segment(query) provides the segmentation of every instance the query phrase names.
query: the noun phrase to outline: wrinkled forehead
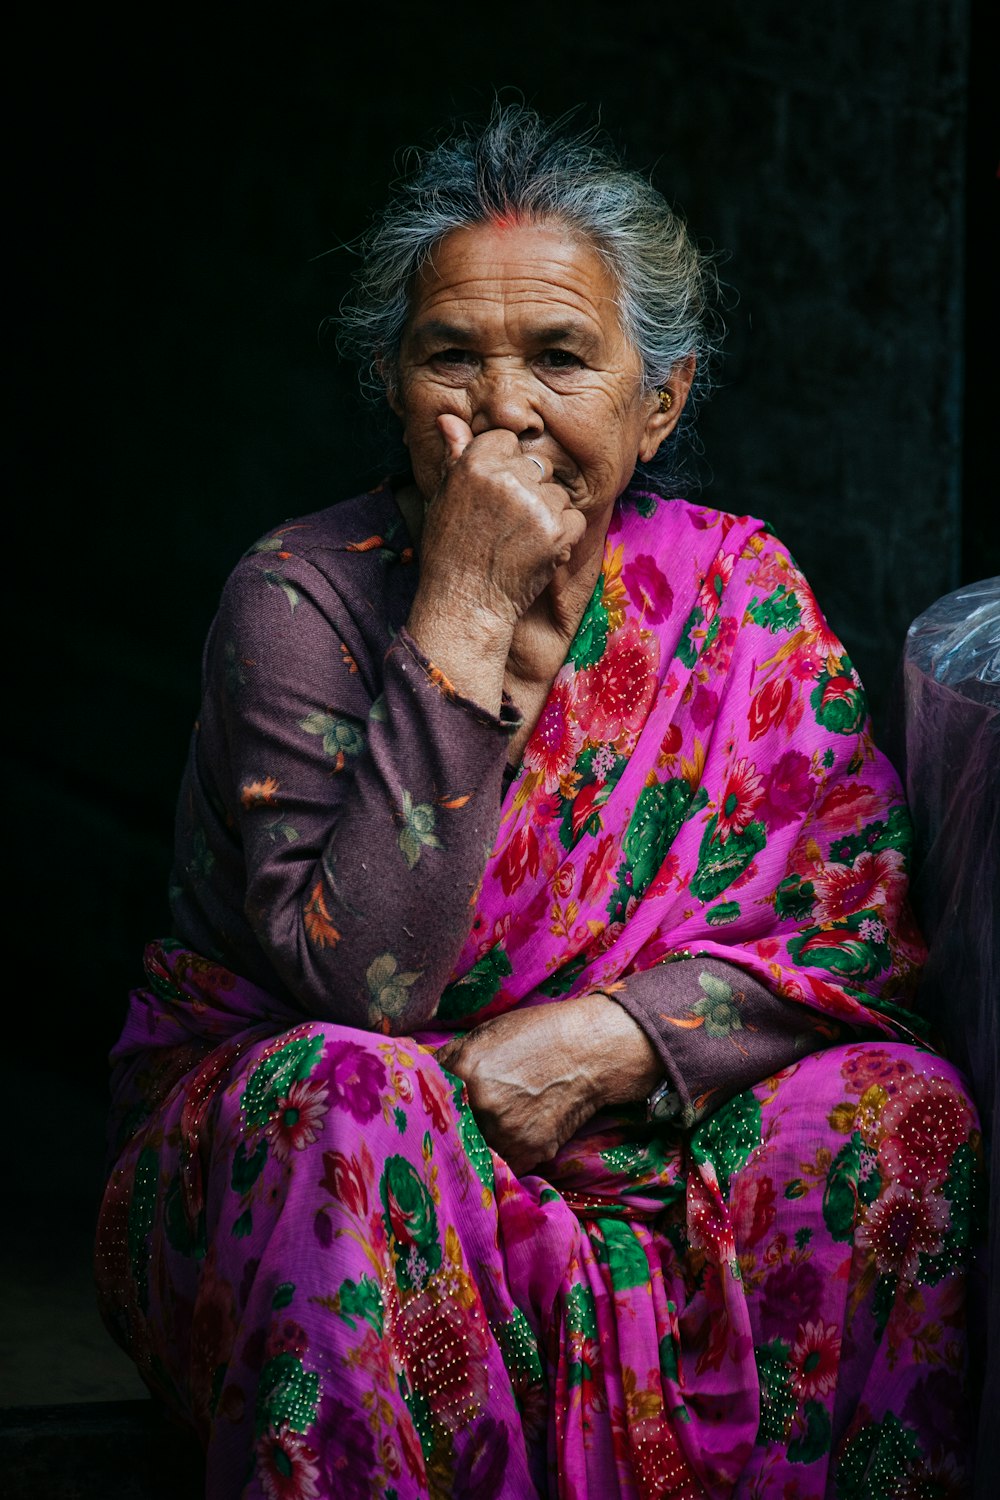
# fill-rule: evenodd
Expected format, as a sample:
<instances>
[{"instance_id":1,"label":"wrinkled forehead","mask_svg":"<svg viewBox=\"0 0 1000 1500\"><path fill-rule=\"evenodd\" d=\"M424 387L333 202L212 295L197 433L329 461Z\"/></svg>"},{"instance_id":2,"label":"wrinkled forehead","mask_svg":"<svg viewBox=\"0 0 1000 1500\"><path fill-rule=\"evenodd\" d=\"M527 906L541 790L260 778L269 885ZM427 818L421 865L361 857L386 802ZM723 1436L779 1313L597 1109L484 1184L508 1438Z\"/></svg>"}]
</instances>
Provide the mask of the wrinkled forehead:
<instances>
[{"instance_id":1,"label":"wrinkled forehead","mask_svg":"<svg viewBox=\"0 0 1000 1500\"><path fill-rule=\"evenodd\" d=\"M418 274L411 291L408 328L447 309L459 309L471 316L502 306L510 317L523 312L546 318L571 317L592 325L606 337L617 340L623 337L617 283L603 255L585 236L552 221L524 221L511 215L450 231L440 240Z\"/></svg>"}]
</instances>

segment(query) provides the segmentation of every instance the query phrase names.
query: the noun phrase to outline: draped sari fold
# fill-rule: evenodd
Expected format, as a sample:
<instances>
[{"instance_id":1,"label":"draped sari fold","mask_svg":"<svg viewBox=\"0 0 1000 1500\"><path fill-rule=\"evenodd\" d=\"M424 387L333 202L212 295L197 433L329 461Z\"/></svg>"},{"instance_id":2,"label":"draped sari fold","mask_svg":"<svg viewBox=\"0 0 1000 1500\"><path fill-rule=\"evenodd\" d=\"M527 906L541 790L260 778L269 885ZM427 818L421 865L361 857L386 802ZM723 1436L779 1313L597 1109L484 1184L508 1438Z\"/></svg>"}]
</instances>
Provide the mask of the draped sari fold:
<instances>
[{"instance_id":1,"label":"draped sari fold","mask_svg":"<svg viewBox=\"0 0 1000 1500\"><path fill-rule=\"evenodd\" d=\"M906 906L907 815L897 777L873 745L861 682L798 569L763 524L631 489L615 509L600 579L505 799L463 948L431 1026L406 1039L310 1019L224 968L169 941L153 944L112 1062L114 1103L109 1182L98 1233L98 1281L105 1320L155 1390L200 1431L208 1451L209 1495L295 1500L323 1495L648 1496L817 1495L895 1494L874 1474L961 1477L963 1435L928 1425L924 1409L956 1396L966 1372L962 1283L976 1229L979 1126L959 1076L925 1042L907 1001L924 953ZM720 958L829 1021L831 1046L728 1101L690 1133L648 1126L639 1108L595 1116L550 1162L520 1181L483 1142L460 1083L432 1060L439 1042L500 1012L618 986L662 963L687 962L693 980L690 1010L670 1023L698 1031L719 1056L740 1044L740 994L699 971L698 957Z\"/></svg>"}]
</instances>

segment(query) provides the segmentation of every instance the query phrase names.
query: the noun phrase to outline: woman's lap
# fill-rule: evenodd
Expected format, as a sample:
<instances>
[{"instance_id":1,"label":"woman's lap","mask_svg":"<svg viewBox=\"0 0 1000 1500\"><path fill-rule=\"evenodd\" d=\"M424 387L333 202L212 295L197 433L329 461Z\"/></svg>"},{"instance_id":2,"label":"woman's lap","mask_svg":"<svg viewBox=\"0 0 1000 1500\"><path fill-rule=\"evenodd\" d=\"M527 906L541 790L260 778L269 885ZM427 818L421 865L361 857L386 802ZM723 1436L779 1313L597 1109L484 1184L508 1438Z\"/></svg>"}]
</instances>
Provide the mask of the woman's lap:
<instances>
[{"instance_id":1,"label":"woman's lap","mask_svg":"<svg viewBox=\"0 0 1000 1500\"><path fill-rule=\"evenodd\" d=\"M962 1454L949 1431L927 1434L941 1403L956 1412L964 1359L961 1196L972 1117L954 1071L938 1058L895 1043L870 1043L814 1055L732 1103L694 1133L685 1197L682 1161L660 1217L578 1214L539 1176L519 1184L486 1152L466 1106L428 1055L412 1044L337 1027L308 1025L248 1048L215 1090L191 1073L142 1132L111 1181L99 1236L98 1273L108 1320L154 1388L196 1425L208 1446L210 1496L285 1497L384 1493L518 1496L546 1490L548 1468L560 1468L559 1494L630 1492L652 1494L714 1447L724 1473L727 1441L742 1427L728 1462L747 1464L737 1495L823 1495L832 1453L847 1440L847 1478L880 1452L906 1454L912 1430L944 1475ZM713 1173L728 1196L740 1281L724 1263L714 1278L688 1222ZM739 1341L753 1344L766 1398L757 1432L752 1359Z\"/></svg>"}]
</instances>

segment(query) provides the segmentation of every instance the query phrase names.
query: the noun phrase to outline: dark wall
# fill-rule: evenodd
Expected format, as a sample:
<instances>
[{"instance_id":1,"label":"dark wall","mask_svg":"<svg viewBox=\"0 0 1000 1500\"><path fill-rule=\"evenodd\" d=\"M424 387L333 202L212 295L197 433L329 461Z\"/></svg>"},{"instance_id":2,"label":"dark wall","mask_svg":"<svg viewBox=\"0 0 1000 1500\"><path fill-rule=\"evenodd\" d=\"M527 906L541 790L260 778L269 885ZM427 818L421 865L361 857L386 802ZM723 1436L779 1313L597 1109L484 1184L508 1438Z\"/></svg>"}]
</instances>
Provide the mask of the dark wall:
<instances>
[{"instance_id":1,"label":"dark wall","mask_svg":"<svg viewBox=\"0 0 1000 1500\"><path fill-rule=\"evenodd\" d=\"M982 275L965 261L969 0L884 0L877 6L703 0L695 7L625 6L580 0L520 17L478 10L435 21L415 5L355 6L347 33L330 7L300 6L185 25L166 10L115 28L106 19L25 23L9 64L14 93L17 327L13 330L15 479L8 635L14 679L5 756L17 892L11 932L46 1023L48 1049L91 1066L115 1035L145 937L166 930L165 888L175 787L196 705L200 647L224 576L241 551L269 524L352 493L379 475L379 441L366 430L352 378L317 332L346 289L353 258L343 247L378 205L402 147L421 141L450 114L484 109L494 86L514 85L547 114L582 104L686 213L697 237L725 254L729 333L719 392L703 412L701 477L711 503L764 515L794 550L883 713L908 622L963 578L1000 571L990 512L962 495L964 277ZM963 559L962 503L984 539Z\"/></svg>"}]
</instances>

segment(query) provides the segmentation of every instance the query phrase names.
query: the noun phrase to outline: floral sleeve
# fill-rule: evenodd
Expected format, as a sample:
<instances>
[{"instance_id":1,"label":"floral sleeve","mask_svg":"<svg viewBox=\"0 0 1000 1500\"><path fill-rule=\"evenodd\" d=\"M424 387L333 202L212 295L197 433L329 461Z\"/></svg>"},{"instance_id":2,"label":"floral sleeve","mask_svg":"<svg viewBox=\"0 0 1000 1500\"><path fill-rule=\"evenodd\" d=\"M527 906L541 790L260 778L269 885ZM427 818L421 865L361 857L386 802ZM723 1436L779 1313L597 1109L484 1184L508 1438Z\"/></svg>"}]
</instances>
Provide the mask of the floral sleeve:
<instances>
[{"instance_id":1,"label":"floral sleeve","mask_svg":"<svg viewBox=\"0 0 1000 1500\"><path fill-rule=\"evenodd\" d=\"M314 1015L393 1033L408 1033L430 1019L470 924L470 910L497 827L509 730L518 717L505 707L498 719L455 693L402 629L392 630L392 573L384 600L371 599L394 559L358 571L360 586L343 599L324 571L287 549L248 555L230 577L207 645L202 713L179 811L173 912L184 939L218 953L222 936L227 960L250 978L292 996Z\"/></svg>"}]
</instances>

